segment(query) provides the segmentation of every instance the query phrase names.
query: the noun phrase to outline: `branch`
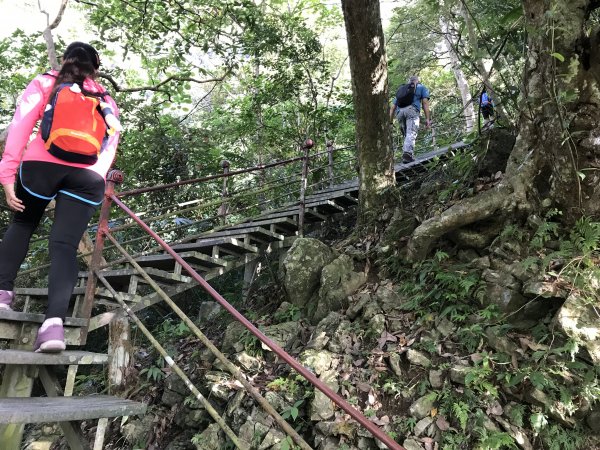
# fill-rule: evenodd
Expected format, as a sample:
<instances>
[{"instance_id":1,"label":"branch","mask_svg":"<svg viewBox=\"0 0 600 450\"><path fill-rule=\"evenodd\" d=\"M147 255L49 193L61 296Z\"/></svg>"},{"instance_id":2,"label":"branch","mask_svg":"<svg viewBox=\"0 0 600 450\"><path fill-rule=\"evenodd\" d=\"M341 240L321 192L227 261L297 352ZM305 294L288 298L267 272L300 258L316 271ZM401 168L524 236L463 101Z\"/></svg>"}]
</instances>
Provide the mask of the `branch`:
<instances>
[{"instance_id":1,"label":"branch","mask_svg":"<svg viewBox=\"0 0 600 450\"><path fill-rule=\"evenodd\" d=\"M170 76L155 85L142 86L138 87L121 87L118 83L111 75L104 72L99 72L98 76L107 80L113 87L114 91L119 92L135 92L144 91L167 92L163 89L160 88L171 81L186 81L201 84L223 81L230 72L230 70L228 70L220 77L202 80L190 77L186 77Z\"/></svg>"},{"instance_id":2,"label":"branch","mask_svg":"<svg viewBox=\"0 0 600 450\"><path fill-rule=\"evenodd\" d=\"M60 66L57 56L54 42L52 34L52 30L56 28L60 23L69 0L62 0L59 10L56 17L52 23L50 23L50 17L48 12L41 8L40 0L38 0L38 5L40 12L46 15L47 19L47 26L42 35L46 43L50 66L55 70L59 70Z\"/></svg>"}]
</instances>

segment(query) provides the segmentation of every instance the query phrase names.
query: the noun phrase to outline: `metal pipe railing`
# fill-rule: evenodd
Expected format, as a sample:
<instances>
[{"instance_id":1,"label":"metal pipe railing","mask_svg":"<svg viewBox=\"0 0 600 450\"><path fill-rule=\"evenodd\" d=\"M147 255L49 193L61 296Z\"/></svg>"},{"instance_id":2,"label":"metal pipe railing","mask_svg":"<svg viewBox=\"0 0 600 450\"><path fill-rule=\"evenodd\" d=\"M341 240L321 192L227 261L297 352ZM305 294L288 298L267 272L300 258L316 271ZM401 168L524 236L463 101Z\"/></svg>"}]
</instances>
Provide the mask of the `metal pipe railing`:
<instances>
[{"instance_id":1,"label":"metal pipe railing","mask_svg":"<svg viewBox=\"0 0 600 450\"><path fill-rule=\"evenodd\" d=\"M197 282L228 312L256 337L302 376L342 409L363 426L377 439L393 450L405 450L372 422L368 420L365 416L355 409L340 396L331 390L325 383L320 380L310 371L299 363L279 346L264 334L241 314L205 280L177 253L118 198L116 194L111 194L110 199L130 216L145 232L152 236L171 257Z\"/></svg>"}]
</instances>

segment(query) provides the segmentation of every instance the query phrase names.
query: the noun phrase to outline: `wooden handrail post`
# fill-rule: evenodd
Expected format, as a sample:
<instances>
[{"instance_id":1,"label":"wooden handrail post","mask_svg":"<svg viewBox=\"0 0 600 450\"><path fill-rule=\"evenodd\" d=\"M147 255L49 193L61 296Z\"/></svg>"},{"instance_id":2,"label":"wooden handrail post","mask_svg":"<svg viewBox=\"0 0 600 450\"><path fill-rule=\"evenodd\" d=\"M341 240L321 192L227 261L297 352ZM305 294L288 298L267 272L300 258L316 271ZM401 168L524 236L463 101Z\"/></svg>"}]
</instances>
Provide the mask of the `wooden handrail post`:
<instances>
[{"instance_id":1,"label":"wooden handrail post","mask_svg":"<svg viewBox=\"0 0 600 450\"><path fill-rule=\"evenodd\" d=\"M333 187L334 186L333 165L333 159L334 145L333 141L327 141L326 144L328 156L328 171L329 183L329 187Z\"/></svg>"},{"instance_id":2,"label":"wooden handrail post","mask_svg":"<svg viewBox=\"0 0 600 450\"><path fill-rule=\"evenodd\" d=\"M304 234L305 201L306 191L308 183L309 159L310 153L310 149L313 147L314 143L311 139L307 139L303 145L304 153L302 169L299 208L298 229L298 233L301 238Z\"/></svg>"},{"instance_id":3,"label":"wooden handrail post","mask_svg":"<svg viewBox=\"0 0 600 450\"><path fill-rule=\"evenodd\" d=\"M226 160L221 161L221 166L223 170L223 176L222 197L222 201L218 211L218 214L220 218L221 225L225 225L227 222L227 216L229 208L227 201L229 196L228 187L228 182L229 178L228 176L230 169L230 161Z\"/></svg>"},{"instance_id":4,"label":"wooden handrail post","mask_svg":"<svg viewBox=\"0 0 600 450\"><path fill-rule=\"evenodd\" d=\"M112 202L111 196L115 193L115 185L123 182L123 173L118 170L110 170L107 175L106 182L105 197L101 207L100 216L96 236L95 244L91 262L89 266L89 271L85 294L83 303L81 307L79 316L86 319L90 319L97 283L97 279L95 272L102 265L102 254L104 246L105 233L108 229L108 224ZM85 344L88 332L88 326L81 328L80 341L80 345Z\"/></svg>"}]
</instances>

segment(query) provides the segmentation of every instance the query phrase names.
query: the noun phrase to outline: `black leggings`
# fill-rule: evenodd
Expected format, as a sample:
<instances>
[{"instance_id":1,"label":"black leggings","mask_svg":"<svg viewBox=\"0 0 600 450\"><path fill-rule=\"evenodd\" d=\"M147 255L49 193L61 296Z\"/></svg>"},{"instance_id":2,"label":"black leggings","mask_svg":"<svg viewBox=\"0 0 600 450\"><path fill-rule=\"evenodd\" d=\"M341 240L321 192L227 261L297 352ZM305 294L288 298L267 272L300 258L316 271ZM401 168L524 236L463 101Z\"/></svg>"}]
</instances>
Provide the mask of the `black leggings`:
<instances>
[{"instance_id":1,"label":"black leggings","mask_svg":"<svg viewBox=\"0 0 600 450\"><path fill-rule=\"evenodd\" d=\"M25 206L24 212L16 212L13 219L0 244L0 290L12 291L17 272L26 256L31 237L39 223L46 207L52 198L56 199L54 218L49 240L50 272L49 270L47 319L57 317L64 319L68 310L70 298L76 283L78 271L77 250L79 242L104 193L104 181L101 176L87 169L42 162L23 162L16 186L16 194Z\"/></svg>"}]
</instances>

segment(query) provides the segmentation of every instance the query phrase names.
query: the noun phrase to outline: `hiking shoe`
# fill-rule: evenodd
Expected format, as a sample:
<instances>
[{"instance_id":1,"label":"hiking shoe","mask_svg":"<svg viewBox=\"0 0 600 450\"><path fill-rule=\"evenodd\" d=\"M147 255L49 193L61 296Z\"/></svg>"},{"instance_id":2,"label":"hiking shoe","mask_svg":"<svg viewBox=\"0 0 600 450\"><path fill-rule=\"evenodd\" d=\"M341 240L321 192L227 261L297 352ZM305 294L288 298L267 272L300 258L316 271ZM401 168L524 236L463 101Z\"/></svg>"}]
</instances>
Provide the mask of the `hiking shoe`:
<instances>
[{"instance_id":1,"label":"hiking shoe","mask_svg":"<svg viewBox=\"0 0 600 450\"><path fill-rule=\"evenodd\" d=\"M63 322L61 318L52 318L50 319L46 319L38 331L37 337L34 346L34 352L55 353L65 350L64 333Z\"/></svg>"},{"instance_id":2,"label":"hiking shoe","mask_svg":"<svg viewBox=\"0 0 600 450\"><path fill-rule=\"evenodd\" d=\"M402 163L406 164L414 161L414 158L412 154L407 153L403 153L402 156Z\"/></svg>"},{"instance_id":3,"label":"hiking shoe","mask_svg":"<svg viewBox=\"0 0 600 450\"><path fill-rule=\"evenodd\" d=\"M0 311L3 310L8 311L12 311L11 305L14 298L14 292L12 291L0 290Z\"/></svg>"}]
</instances>

